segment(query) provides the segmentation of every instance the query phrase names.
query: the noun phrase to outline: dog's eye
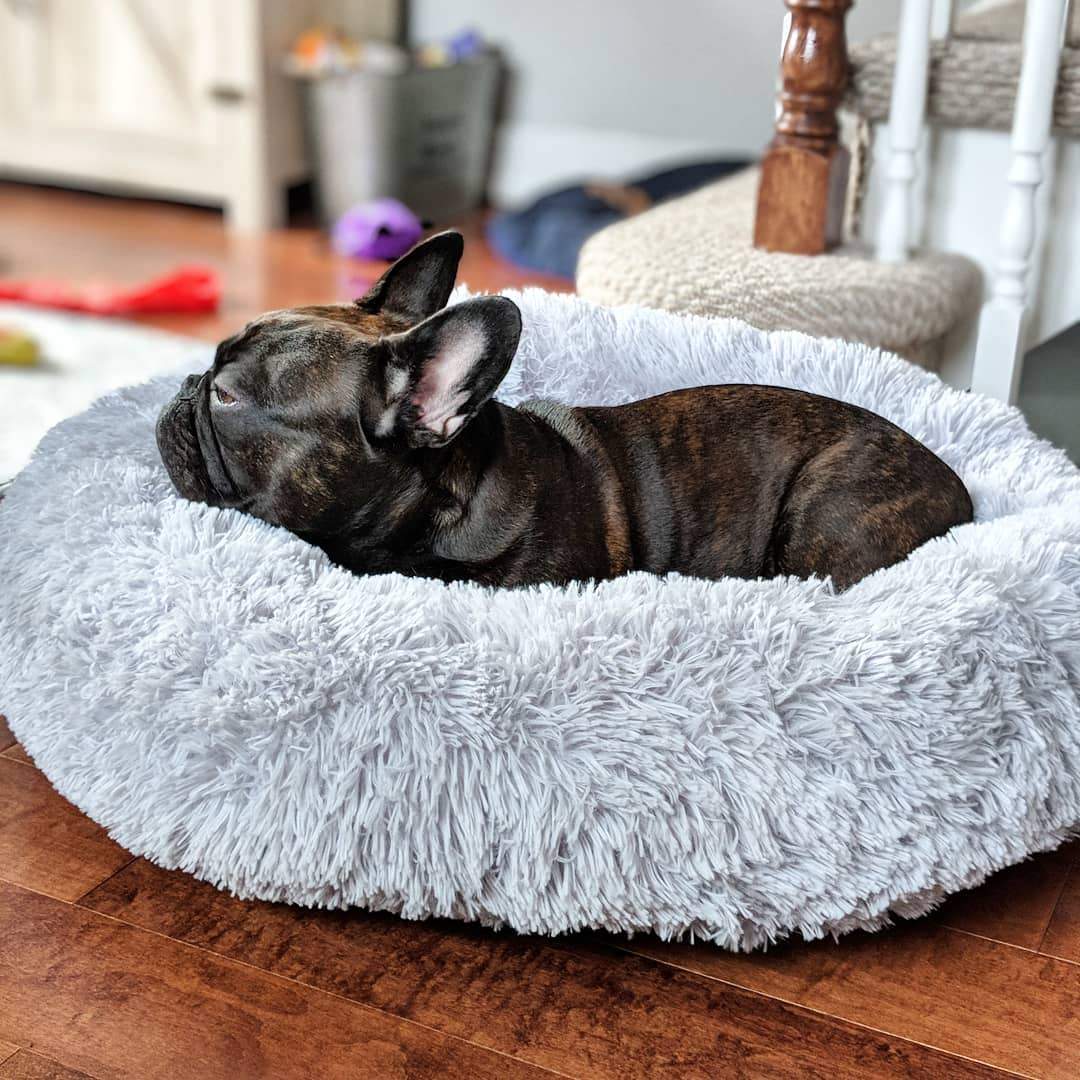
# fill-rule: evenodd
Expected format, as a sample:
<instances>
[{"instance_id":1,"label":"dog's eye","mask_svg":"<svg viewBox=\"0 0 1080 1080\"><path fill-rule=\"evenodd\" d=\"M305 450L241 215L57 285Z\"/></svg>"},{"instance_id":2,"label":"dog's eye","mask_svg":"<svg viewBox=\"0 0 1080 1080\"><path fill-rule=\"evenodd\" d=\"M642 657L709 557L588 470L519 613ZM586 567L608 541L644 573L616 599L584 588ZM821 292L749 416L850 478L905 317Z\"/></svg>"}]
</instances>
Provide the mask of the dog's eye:
<instances>
[{"instance_id":1,"label":"dog's eye","mask_svg":"<svg viewBox=\"0 0 1080 1080\"><path fill-rule=\"evenodd\" d=\"M238 399L233 395L216 383L213 387L213 393L218 403L224 406L229 406L238 404Z\"/></svg>"}]
</instances>

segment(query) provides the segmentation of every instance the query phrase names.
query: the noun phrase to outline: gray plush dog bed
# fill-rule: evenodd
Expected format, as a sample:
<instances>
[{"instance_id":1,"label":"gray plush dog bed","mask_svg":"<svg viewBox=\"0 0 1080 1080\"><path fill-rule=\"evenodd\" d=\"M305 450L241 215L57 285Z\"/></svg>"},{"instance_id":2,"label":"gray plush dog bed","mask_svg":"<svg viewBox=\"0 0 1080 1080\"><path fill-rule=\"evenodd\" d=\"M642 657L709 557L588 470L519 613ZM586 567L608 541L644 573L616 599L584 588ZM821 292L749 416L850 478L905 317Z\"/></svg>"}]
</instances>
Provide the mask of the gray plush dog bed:
<instances>
[{"instance_id":1,"label":"gray plush dog bed","mask_svg":"<svg viewBox=\"0 0 1080 1080\"><path fill-rule=\"evenodd\" d=\"M913 915L998 868L1058 844L1080 820L1080 473L1002 404L949 390L933 376L868 348L651 311L599 309L581 300L528 292L519 297L526 333L502 396L611 404L690 384L744 380L800 387L865 405L906 428L957 469L974 497L977 519L839 595L825 581L707 581L634 575L595 586L500 591L391 576L351 577L294 536L233 512L182 502L172 491L153 445L156 413L179 383L173 377L114 394L50 432L0 508L0 711L54 785L132 851L244 895L306 904L390 909L411 918L444 915L550 934L588 926L702 936L729 947L751 947L797 930L809 936L879 925L891 912ZM110 328L113 349L153 350L156 339L137 329ZM187 370L206 367L206 352L196 348Z\"/></svg>"}]
</instances>

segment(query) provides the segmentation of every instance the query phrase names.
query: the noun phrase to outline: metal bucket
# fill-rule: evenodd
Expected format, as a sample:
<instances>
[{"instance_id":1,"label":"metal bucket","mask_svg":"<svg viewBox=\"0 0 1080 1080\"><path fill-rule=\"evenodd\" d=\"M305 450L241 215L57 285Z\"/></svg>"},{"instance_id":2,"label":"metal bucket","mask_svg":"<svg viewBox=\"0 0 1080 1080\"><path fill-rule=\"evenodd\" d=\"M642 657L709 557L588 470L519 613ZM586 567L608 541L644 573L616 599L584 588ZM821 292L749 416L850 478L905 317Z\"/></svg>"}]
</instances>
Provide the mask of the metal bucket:
<instances>
[{"instance_id":1,"label":"metal bucket","mask_svg":"<svg viewBox=\"0 0 1080 1080\"><path fill-rule=\"evenodd\" d=\"M470 59L442 68L415 68L399 74L358 71L324 76L305 82L307 127L321 217L328 225L356 203L383 196L395 196L421 217L436 223L458 217L478 206L483 198L490 153L499 75L499 57L491 50Z\"/></svg>"}]
</instances>

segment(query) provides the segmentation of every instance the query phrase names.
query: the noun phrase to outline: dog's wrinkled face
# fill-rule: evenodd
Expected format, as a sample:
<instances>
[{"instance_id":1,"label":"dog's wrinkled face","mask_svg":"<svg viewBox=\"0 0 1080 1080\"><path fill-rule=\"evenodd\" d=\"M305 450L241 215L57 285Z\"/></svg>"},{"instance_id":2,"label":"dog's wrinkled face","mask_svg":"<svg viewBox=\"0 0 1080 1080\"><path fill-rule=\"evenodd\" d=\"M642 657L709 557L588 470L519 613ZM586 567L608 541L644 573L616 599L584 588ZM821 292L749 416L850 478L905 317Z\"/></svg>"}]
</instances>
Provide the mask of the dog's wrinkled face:
<instances>
[{"instance_id":1,"label":"dog's wrinkled face","mask_svg":"<svg viewBox=\"0 0 1080 1080\"><path fill-rule=\"evenodd\" d=\"M355 305L299 308L268 313L219 345L210 371L190 376L158 419L157 438L162 459L177 490L187 499L242 509L299 533L329 536L367 509L374 514L389 495L403 496L420 482L424 453L447 446L494 392L512 360L520 332L520 315L514 303L502 297L479 297L445 310L463 248L460 234L444 232L404 255Z\"/></svg>"}]
</instances>

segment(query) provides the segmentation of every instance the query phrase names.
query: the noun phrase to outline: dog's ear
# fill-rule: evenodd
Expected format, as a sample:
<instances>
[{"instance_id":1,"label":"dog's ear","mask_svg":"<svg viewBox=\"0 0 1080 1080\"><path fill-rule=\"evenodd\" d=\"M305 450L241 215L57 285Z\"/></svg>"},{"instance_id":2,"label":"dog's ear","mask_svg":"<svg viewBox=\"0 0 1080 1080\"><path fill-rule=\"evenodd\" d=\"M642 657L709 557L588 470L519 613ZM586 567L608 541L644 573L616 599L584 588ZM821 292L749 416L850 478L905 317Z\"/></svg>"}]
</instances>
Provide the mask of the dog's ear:
<instances>
[{"instance_id":1,"label":"dog's ear","mask_svg":"<svg viewBox=\"0 0 1080 1080\"><path fill-rule=\"evenodd\" d=\"M388 351L384 374L385 410L378 424L380 434L402 436L410 447L439 447L449 443L495 391L508 370L516 350L521 332L521 312L511 300L500 296L476 297L433 315L409 331L382 339Z\"/></svg>"},{"instance_id":2,"label":"dog's ear","mask_svg":"<svg viewBox=\"0 0 1080 1080\"><path fill-rule=\"evenodd\" d=\"M446 231L435 235L417 245L393 264L364 296L355 301L358 307L373 314L388 313L415 322L422 320L445 307L455 283L458 266L463 253L464 242L461 233Z\"/></svg>"}]
</instances>

